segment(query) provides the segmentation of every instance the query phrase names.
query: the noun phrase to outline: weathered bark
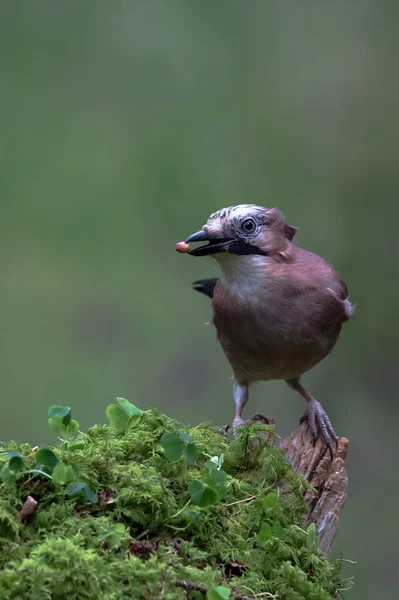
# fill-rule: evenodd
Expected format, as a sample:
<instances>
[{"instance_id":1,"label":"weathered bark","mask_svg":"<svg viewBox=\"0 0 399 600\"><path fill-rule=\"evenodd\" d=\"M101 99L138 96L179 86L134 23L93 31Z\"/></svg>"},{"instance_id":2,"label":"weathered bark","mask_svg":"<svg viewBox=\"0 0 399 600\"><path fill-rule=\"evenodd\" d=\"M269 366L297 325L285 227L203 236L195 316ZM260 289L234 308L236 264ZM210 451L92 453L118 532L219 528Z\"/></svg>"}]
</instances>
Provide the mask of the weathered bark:
<instances>
[{"instance_id":1,"label":"weathered bark","mask_svg":"<svg viewBox=\"0 0 399 600\"><path fill-rule=\"evenodd\" d=\"M347 438L339 438L332 455L320 438L314 445L308 423L304 422L279 444L285 453L294 470L308 480L314 490L306 490L305 497L308 505L307 524L314 522L316 526L317 534L320 539L320 548L326 556L331 547L338 530L340 513L344 506L347 497L348 479L344 464L346 457L349 443ZM265 424L276 425L273 417L266 417L257 413L245 422L249 424L258 421ZM276 440L275 435L259 431L259 437L267 437L271 440ZM226 425L218 431L227 438L230 426Z\"/></svg>"},{"instance_id":2,"label":"weathered bark","mask_svg":"<svg viewBox=\"0 0 399 600\"><path fill-rule=\"evenodd\" d=\"M317 533L320 539L320 548L326 556L332 544L336 535L338 528L340 513L345 503L347 496L348 479L344 465L349 443L346 438L339 438L337 444L334 448L333 456L320 439L314 445L308 425L306 421L289 436L282 441L281 446L295 471L304 476L315 490L306 491L305 496L308 505L307 524L315 522Z\"/></svg>"}]
</instances>

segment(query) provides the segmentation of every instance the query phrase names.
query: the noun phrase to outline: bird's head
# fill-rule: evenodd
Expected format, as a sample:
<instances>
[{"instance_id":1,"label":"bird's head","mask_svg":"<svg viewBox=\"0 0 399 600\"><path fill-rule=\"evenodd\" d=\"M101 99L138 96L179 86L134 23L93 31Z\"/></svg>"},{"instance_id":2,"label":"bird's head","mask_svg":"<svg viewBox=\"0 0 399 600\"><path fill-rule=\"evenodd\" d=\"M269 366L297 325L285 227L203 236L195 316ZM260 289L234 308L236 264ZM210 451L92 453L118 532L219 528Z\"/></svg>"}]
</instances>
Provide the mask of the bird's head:
<instances>
[{"instance_id":1,"label":"bird's head","mask_svg":"<svg viewBox=\"0 0 399 600\"><path fill-rule=\"evenodd\" d=\"M193 249L189 253L194 256L213 256L223 253L238 255L284 256L289 254L287 250L298 228L290 226L286 223L283 213L277 208L267 208L252 204L242 204L222 209L211 214L203 228L186 239L186 243L207 241L208 243Z\"/></svg>"}]
</instances>

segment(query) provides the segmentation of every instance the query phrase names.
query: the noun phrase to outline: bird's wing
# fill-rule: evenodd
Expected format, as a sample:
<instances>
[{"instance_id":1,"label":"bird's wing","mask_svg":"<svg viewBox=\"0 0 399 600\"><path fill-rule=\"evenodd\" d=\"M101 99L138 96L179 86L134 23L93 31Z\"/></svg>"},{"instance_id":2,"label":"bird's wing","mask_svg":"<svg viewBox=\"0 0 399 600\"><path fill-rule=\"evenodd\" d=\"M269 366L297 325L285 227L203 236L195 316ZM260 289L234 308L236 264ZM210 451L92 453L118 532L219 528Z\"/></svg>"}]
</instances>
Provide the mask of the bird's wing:
<instances>
[{"instance_id":1,"label":"bird's wing","mask_svg":"<svg viewBox=\"0 0 399 600\"><path fill-rule=\"evenodd\" d=\"M207 279L199 280L193 283L193 289L194 289L199 292L202 293L212 299L215 287L218 280L217 278L212 278L214 279Z\"/></svg>"},{"instance_id":2,"label":"bird's wing","mask_svg":"<svg viewBox=\"0 0 399 600\"><path fill-rule=\"evenodd\" d=\"M339 285L338 296L342 303L344 310L347 321L352 315L354 311L354 306L351 302L349 298L349 293L347 287L345 283L339 275L338 277L339 281Z\"/></svg>"}]
</instances>

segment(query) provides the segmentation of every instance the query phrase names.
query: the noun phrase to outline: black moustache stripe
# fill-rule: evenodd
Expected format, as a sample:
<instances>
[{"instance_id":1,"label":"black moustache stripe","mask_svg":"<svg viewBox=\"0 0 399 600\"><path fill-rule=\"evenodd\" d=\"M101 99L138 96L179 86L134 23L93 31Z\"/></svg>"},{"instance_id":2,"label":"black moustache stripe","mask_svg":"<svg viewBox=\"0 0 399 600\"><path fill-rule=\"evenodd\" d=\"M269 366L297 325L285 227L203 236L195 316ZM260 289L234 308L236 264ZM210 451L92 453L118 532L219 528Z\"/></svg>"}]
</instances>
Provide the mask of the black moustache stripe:
<instances>
[{"instance_id":1,"label":"black moustache stripe","mask_svg":"<svg viewBox=\"0 0 399 600\"><path fill-rule=\"evenodd\" d=\"M237 240L230 243L228 249L229 253L232 253L238 255L258 255L269 256L269 253L243 240Z\"/></svg>"}]
</instances>

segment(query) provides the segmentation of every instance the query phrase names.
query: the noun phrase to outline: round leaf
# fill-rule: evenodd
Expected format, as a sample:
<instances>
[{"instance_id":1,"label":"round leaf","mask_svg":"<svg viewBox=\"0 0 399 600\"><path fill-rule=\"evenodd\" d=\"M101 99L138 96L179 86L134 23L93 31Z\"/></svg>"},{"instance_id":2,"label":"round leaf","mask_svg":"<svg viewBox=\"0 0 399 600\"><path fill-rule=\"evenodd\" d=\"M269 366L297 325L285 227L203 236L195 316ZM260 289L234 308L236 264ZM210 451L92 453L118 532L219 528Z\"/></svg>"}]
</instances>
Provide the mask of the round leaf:
<instances>
[{"instance_id":1,"label":"round leaf","mask_svg":"<svg viewBox=\"0 0 399 600\"><path fill-rule=\"evenodd\" d=\"M273 508L277 505L278 499L278 494L275 492L271 492L266 495L266 496L264 500L264 504L267 509Z\"/></svg>"},{"instance_id":2,"label":"round leaf","mask_svg":"<svg viewBox=\"0 0 399 600\"><path fill-rule=\"evenodd\" d=\"M166 433L162 435L160 442L165 452L167 458L172 461L176 461L180 459L183 455L184 449L184 443L182 439L176 435L170 433Z\"/></svg>"},{"instance_id":3,"label":"round leaf","mask_svg":"<svg viewBox=\"0 0 399 600\"><path fill-rule=\"evenodd\" d=\"M134 415L128 418L127 429L128 432L132 429L140 422L141 418L141 416L139 415Z\"/></svg>"},{"instance_id":4,"label":"round leaf","mask_svg":"<svg viewBox=\"0 0 399 600\"><path fill-rule=\"evenodd\" d=\"M92 491L90 487L86 484L84 488L83 489L83 493L86 499L94 504L97 504L98 502L98 498L96 494Z\"/></svg>"},{"instance_id":5,"label":"round leaf","mask_svg":"<svg viewBox=\"0 0 399 600\"><path fill-rule=\"evenodd\" d=\"M18 457L22 457L21 453L16 451L11 451L4 453L2 456L7 459L18 456Z\"/></svg>"},{"instance_id":6,"label":"round leaf","mask_svg":"<svg viewBox=\"0 0 399 600\"><path fill-rule=\"evenodd\" d=\"M195 444L193 443L188 443L186 447L186 459L188 464L191 465L195 463L198 457L198 450Z\"/></svg>"},{"instance_id":7,"label":"round leaf","mask_svg":"<svg viewBox=\"0 0 399 600\"><path fill-rule=\"evenodd\" d=\"M78 431L79 427L79 422L73 419L72 418L67 426L63 424L61 428L62 434L64 438L68 438L69 437Z\"/></svg>"},{"instance_id":8,"label":"round leaf","mask_svg":"<svg viewBox=\"0 0 399 600\"><path fill-rule=\"evenodd\" d=\"M193 440L192 436L184 432L180 431L178 431L179 436L186 442L192 442Z\"/></svg>"},{"instance_id":9,"label":"round leaf","mask_svg":"<svg viewBox=\"0 0 399 600\"><path fill-rule=\"evenodd\" d=\"M200 515L196 512L192 510L186 510L183 514L187 521L188 521L196 525L200 522Z\"/></svg>"},{"instance_id":10,"label":"round leaf","mask_svg":"<svg viewBox=\"0 0 399 600\"><path fill-rule=\"evenodd\" d=\"M204 465L204 467L208 470L216 470L218 469L218 465L214 462L212 460L208 460Z\"/></svg>"},{"instance_id":11,"label":"round leaf","mask_svg":"<svg viewBox=\"0 0 399 600\"><path fill-rule=\"evenodd\" d=\"M109 404L106 409L106 415L110 421L110 425L111 429L117 433L121 433L126 431L127 424L129 419L129 417L125 411L119 406L115 404Z\"/></svg>"},{"instance_id":12,"label":"round leaf","mask_svg":"<svg viewBox=\"0 0 399 600\"><path fill-rule=\"evenodd\" d=\"M228 587L222 586L213 586L208 589L207 594L207 600L229 600L227 599L231 597L231 592Z\"/></svg>"},{"instance_id":13,"label":"round leaf","mask_svg":"<svg viewBox=\"0 0 399 600\"><path fill-rule=\"evenodd\" d=\"M200 501L198 505L200 507L206 507L218 503L221 498L221 494L220 496L219 490L209 487L206 486L204 490Z\"/></svg>"},{"instance_id":14,"label":"round leaf","mask_svg":"<svg viewBox=\"0 0 399 600\"><path fill-rule=\"evenodd\" d=\"M22 457L20 456L12 456L9 461L8 465L10 469L14 472L20 471L24 466L24 462Z\"/></svg>"},{"instance_id":15,"label":"round leaf","mask_svg":"<svg viewBox=\"0 0 399 600\"><path fill-rule=\"evenodd\" d=\"M71 497L76 495L82 492L86 485L85 483L81 482L76 482L68 485L67 490L67 495Z\"/></svg>"},{"instance_id":16,"label":"round leaf","mask_svg":"<svg viewBox=\"0 0 399 600\"><path fill-rule=\"evenodd\" d=\"M48 420L48 424L50 429L53 433L58 434L59 431L61 426L61 422L53 418L49 418Z\"/></svg>"},{"instance_id":17,"label":"round leaf","mask_svg":"<svg viewBox=\"0 0 399 600\"><path fill-rule=\"evenodd\" d=\"M267 523L264 523L261 528L257 536L258 540L262 543L265 543L270 541L273 537L271 526Z\"/></svg>"},{"instance_id":18,"label":"round leaf","mask_svg":"<svg viewBox=\"0 0 399 600\"><path fill-rule=\"evenodd\" d=\"M188 487L188 491L191 498L191 500L194 504L198 505L201 500L203 492L205 488L205 486L201 481L195 480L189 483Z\"/></svg>"},{"instance_id":19,"label":"round leaf","mask_svg":"<svg viewBox=\"0 0 399 600\"><path fill-rule=\"evenodd\" d=\"M126 527L121 523L117 523L112 526L102 531L97 537L97 541L103 541L107 539L112 545L118 545L120 542L123 536L126 532Z\"/></svg>"},{"instance_id":20,"label":"round leaf","mask_svg":"<svg viewBox=\"0 0 399 600\"><path fill-rule=\"evenodd\" d=\"M208 485L217 488L223 486L227 480L227 475L225 471L216 469L211 469L206 475L202 477L202 481Z\"/></svg>"},{"instance_id":21,"label":"round leaf","mask_svg":"<svg viewBox=\"0 0 399 600\"><path fill-rule=\"evenodd\" d=\"M68 414L66 414L62 420L62 425L64 426L68 426L71 420L71 411L69 411Z\"/></svg>"},{"instance_id":22,"label":"round leaf","mask_svg":"<svg viewBox=\"0 0 399 600\"><path fill-rule=\"evenodd\" d=\"M71 466L68 466L62 463L58 463L54 469L52 475L52 479L54 484L59 485L64 485L71 481L74 476L74 472Z\"/></svg>"},{"instance_id":23,"label":"round leaf","mask_svg":"<svg viewBox=\"0 0 399 600\"><path fill-rule=\"evenodd\" d=\"M283 539L285 535L285 531L279 521L276 521L273 525L273 536L278 539Z\"/></svg>"},{"instance_id":24,"label":"round leaf","mask_svg":"<svg viewBox=\"0 0 399 600\"><path fill-rule=\"evenodd\" d=\"M1 478L5 487L10 488L14 486L16 482L16 477L15 473L11 471L7 465L4 465L1 471Z\"/></svg>"},{"instance_id":25,"label":"round leaf","mask_svg":"<svg viewBox=\"0 0 399 600\"><path fill-rule=\"evenodd\" d=\"M137 416L141 417L144 413L145 412L141 410L124 398L117 397L117 401L118 403L126 413L130 416Z\"/></svg>"},{"instance_id":26,"label":"round leaf","mask_svg":"<svg viewBox=\"0 0 399 600\"><path fill-rule=\"evenodd\" d=\"M218 491L205 485L201 481L195 480L189 483L188 490L192 503L200 507L204 507L209 506L216 503L220 500L220 496Z\"/></svg>"},{"instance_id":27,"label":"round leaf","mask_svg":"<svg viewBox=\"0 0 399 600\"><path fill-rule=\"evenodd\" d=\"M72 450L76 449L80 449L84 448L85 444L85 440L83 439L76 439L78 440L70 441L67 445L68 449Z\"/></svg>"},{"instance_id":28,"label":"round leaf","mask_svg":"<svg viewBox=\"0 0 399 600\"><path fill-rule=\"evenodd\" d=\"M64 419L71 411L70 407L58 405L52 405L48 410L48 418L51 418L59 421Z\"/></svg>"},{"instance_id":29,"label":"round leaf","mask_svg":"<svg viewBox=\"0 0 399 600\"><path fill-rule=\"evenodd\" d=\"M35 452L35 456L36 462L36 466L40 464L46 467L52 471L58 463L58 459L52 450L45 448L41 448Z\"/></svg>"},{"instance_id":30,"label":"round leaf","mask_svg":"<svg viewBox=\"0 0 399 600\"><path fill-rule=\"evenodd\" d=\"M117 534L122 535L125 533L126 529L125 525L122 523L117 523L113 525L113 529Z\"/></svg>"}]
</instances>

